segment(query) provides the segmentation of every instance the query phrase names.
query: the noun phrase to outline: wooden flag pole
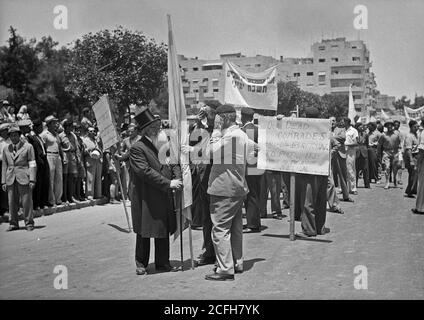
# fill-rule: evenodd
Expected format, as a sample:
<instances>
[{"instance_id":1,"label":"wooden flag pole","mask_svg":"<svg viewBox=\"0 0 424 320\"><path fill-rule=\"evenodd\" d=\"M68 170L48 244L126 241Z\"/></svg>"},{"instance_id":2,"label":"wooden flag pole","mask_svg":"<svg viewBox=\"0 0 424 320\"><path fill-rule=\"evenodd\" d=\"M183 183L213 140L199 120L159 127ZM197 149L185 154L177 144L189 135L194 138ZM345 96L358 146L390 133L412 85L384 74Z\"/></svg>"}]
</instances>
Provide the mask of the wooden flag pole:
<instances>
[{"instance_id":1,"label":"wooden flag pole","mask_svg":"<svg viewBox=\"0 0 424 320\"><path fill-rule=\"evenodd\" d=\"M183 224L182 226L183 221L182 214L183 216L182 209L182 199L180 199L179 204L179 210L180 232L180 243L181 261L181 271L184 271L184 267L183 252Z\"/></svg>"},{"instance_id":2,"label":"wooden flag pole","mask_svg":"<svg viewBox=\"0 0 424 320\"><path fill-rule=\"evenodd\" d=\"M295 186L296 174L292 172L291 174L290 172L290 240L293 241L295 240Z\"/></svg>"},{"instance_id":3,"label":"wooden flag pole","mask_svg":"<svg viewBox=\"0 0 424 320\"><path fill-rule=\"evenodd\" d=\"M116 161L115 157L113 155L113 159L115 166L117 174L117 178L119 185L120 191L121 189L121 193L123 200L123 204L126 217L128 225L128 230L130 234L131 231L131 227L129 219L129 217L126 205L127 200L122 186L122 182L120 176L120 170L119 161Z\"/></svg>"},{"instance_id":4,"label":"wooden flag pole","mask_svg":"<svg viewBox=\"0 0 424 320\"><path fill-rule=\"evenodd\" d=\"M189 246L190 250L191 266L192 271L195 267L194 264L193 253L192 236L192 231L191 227L192 223L190 219L189 222Z\"/></svg>"}]
</instances>

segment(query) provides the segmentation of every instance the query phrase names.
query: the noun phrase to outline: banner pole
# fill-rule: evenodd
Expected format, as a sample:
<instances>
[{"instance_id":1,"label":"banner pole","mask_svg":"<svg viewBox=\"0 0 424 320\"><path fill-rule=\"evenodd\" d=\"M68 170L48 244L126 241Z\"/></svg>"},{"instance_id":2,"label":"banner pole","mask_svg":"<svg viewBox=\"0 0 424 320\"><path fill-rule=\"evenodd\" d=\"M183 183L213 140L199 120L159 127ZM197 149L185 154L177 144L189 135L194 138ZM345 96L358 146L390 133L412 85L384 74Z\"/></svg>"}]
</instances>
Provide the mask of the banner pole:
<instances>
[{"instance_id":1,"label":"banner pole","mask_svg":"<svg viewBox=\"0 0 424 320\"><path fill-rule=\"evenodd\" d=\"M194 263L193 253L192 236L192 231L191 227L192 223L190 219L189 222L189 245L190 251L191 267L192 271L195 268Z\"/></svg>"},{"instance_id":2,"label":"banner pole","mask_svg":"<svg viewBox=\"0 0 424 320\"><path fill-rule=\"evenodd\" d=\"M296 174L292 172L291 174L290 172L290 241L294 241L295 239L295 182Z\"/></svg>"},{"instance_id":3,"label":"banner pole","mask_svg":"<svg viewBox=\"0 0 424 320\"><path fill-rule=\"evenodd\" d=\"M183 220L182 215L183 217L182 208L182 199L180 199L179 204L179 212L180 230L180 243L181 261L181 271L184 271L183 251Z\"/></svg>"},{"instance_id":4,"label":"banner pole","mask_svg":"<svg viewBox=\"0 0 424 320\"><path fill-rule=\"evenodd\" d=\"M129 232L131 232L131 227L129 219L129 217L126 205L127 200L125 195L124 192L121 179L120 176L120 166L119 161L115 161L117 160L113 157L113 160L115 164L115 167L117 171L117 178L119 185L120 191L121 189L121 194L123 199L123 203L124 211L126 216Z\"/></svg>"}]
</instances>

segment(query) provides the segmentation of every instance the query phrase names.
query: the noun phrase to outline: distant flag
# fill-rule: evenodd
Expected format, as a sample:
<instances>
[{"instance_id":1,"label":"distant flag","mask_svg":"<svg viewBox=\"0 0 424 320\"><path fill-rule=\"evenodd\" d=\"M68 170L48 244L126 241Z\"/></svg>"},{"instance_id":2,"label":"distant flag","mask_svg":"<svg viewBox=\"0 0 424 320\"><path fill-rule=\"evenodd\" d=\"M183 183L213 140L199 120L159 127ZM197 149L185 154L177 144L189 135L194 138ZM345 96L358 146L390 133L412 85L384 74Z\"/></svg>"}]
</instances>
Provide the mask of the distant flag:
<instances>
[{"instance_id":1,"label":"distant flag","mask_svg":"<svg viewBox=\"0 0 424 320\"><path fill-rule=\"evenodd\" d=\"M352 92L352 84L350 84L349 89L349 99L348 114L348 118L352 121L350 122L355 123L356 111L354 106L354 102Z\"/></svg>"},{"instance_id":2,"label":"distant flag","mask_svg":"<svg viewBox=\"0 0 424 320\"><path fill-rule=\"evenodd\" d=\"M385 110L381 109L381 119L385 121L389 120L391 118L383 111Z\"/></svg>"},{"instance_id":3,"label":"distant flag","mask_svg":"<svg viewBox=\"0 0 424 320\"><path fill-rule=\"evenodd\" d=\"M179 232L186 222L192 220L191 208L192 202L192 186L191 173L189 165L189 155L181 152L181 145L189 145L189 137L187 117L184 99L183 89L181 81L180 70L177 57L175 44L172 31L171 17L167 14L168 24L168 79L169 101L169 118L171 129L176 130L176 135L171 138L171 148L177 156L178 162L181 166L183 186L182 197L182 207L183 223L181 227L180 222L180 217L177 215L177 221L178 229L175 234L174 239L178 238ZM178 215L182 213L177 210Z\"/></svg>"}]
</instances>

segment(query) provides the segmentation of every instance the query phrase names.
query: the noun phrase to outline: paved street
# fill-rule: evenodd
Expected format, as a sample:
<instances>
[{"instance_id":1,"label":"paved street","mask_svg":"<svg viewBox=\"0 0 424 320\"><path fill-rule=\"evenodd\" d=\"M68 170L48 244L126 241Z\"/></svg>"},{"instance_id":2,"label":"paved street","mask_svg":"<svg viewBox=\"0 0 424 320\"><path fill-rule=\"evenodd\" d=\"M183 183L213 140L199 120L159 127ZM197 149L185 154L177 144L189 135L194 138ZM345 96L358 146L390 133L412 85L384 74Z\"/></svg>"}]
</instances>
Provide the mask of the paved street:
<instances>
[{"instance_id":1,"label":"paved street","mask_svg":"<svg viewBox=\"0 0 424 320\"><path fill-rule=\"evenodd\" d=\"M7 224L0 225L0 299L49 299L424 299L424 216L411 214L414 201L403 197L403 190L397 189L383 190L383 186L373 184L371 190L359 188L359 196L354 196L355 204L342 204L346 214L327 213L327 226L332 230L329 234L311 239L300 239L290 243L288 238L289 224L287 220L262 219L264 230L260 233L244 235L245 272L237 276L234 282L212 282L204 280L204 275L211 270L211 265L176 273L157 273L146 276L136 276L134 262L135 235L123 232L126 222L122 206L118 205L97 206L36 218L37 229L32 232L23 230L7 233ZM65 265L68 270L68 290L55 290L53 284L56 275L52 272L56 265ZM358 290L354 289L354 268L358 265L366 266L368 271L368 290ZM195 230L193 234L194 253L195 257L201 252L202 232ZM171 263L177 264L179 260L179 240L171 246ZM189 267L188 231L184 232L185 265ZM296 222L296 231L300 231L300 224Z\"/></svg>"}]
</instances>

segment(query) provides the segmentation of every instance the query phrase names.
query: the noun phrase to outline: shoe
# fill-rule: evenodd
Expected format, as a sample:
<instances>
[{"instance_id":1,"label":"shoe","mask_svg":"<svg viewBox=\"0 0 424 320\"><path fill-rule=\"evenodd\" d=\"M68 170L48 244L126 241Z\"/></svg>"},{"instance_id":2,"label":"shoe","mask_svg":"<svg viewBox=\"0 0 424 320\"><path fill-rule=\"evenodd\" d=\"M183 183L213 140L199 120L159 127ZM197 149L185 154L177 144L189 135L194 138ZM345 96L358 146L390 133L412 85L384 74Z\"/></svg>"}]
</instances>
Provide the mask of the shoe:
<instances>
[{"instance_id":1,"label":"shoe","mask_svg":"<svg viewBox=\"0 0 424 320\"><path fill-rule=\"evenodd\" d=\"M9 232L12 231L19 230L19 226L10 225L8 229L5 231Z\"/></svg>"},{"instance_id":2,"label":"shoe","mask_svg":"<svg viewBox=\"0 0 424 320\"><path fill-rule=\"evenodd\" d=\"M147 272L145 268L143 267L137 267L136 270L136 274L139 275L143 275L147 274Z\"/></svg>"},{"instance_id":3,"label":"shoe","mask_svg":"<svg viewBox=\"0 0 424 320\"><path fill-rule=\"evenodd\" d=\"M317 236L313 234L309 234L304 232L299 232L301 233L296 233L295 235L296 237L305 238L311 237L315 237Z\"/></svg>"},{"instance_id":4,"label":"shoe","mask_svg":"<svg viewBox=\"0 0 424 320\"><path fill-rule=\"evenodd\" d=\"M388 190L389 189L389 185L385 185L384 188L384 189Z\"/></svg>"},{"instance_id":5,"label":"shoe","mask_svg":"<svg viewBox=\"0 0 424 320\"><path fill-rule=\"evenodd\" d=\"M410 198L415 198L415 195L411 194L406 194L403 196Z\"/></svg>"},{"instance_id":6,"label":"shoe","mask_svg":"<svg viewBox=\"0 0 424 320\"><path fill-rule=\"evenodd\" d=\"M206 280L221 281L233 281L234 279L234 275L226 274L213 273L213 274L206 275L205 278Z\"/></svg>"},{"instance_id":7,"label":"shoe","mask_svg":"<svg viewBox=\"0 0 424 320\"><path fill-rule=\"evenodd\" d=\"M416 209L411 209L411 211L415 214L424 214L424 212L419 211Z\"/></svg>"},{"instance_id":8,"label":"shoe","mask_svg":"<svg viewBox=\"0 0 424 320\"><path fill-rule=\"evenodd\" d=\"M235 266L234 270L235 268L235 273L238 274L239 274L243 273L244 269L243 271L243 266Z\"/></svg>"},{"instance_id":9,"label":"shoe","mask_svg":"<svg viewBox=\"0 0 424 320\"><path fill-rule=\"evenodd\" d=\"M340 201L347 202L352 202L353 204L354 200L349 197L350 198L344 199L343 199Z\"/></svg>"},{"instance_id":10,"label":"shoe","mask_svg":"<svg viewBox=\"0 0 424 320\"><path fill-rule=\"evenodd\" d=\"M282 220L283 219L283 215L280 213L275 213L274 215L273 213L273 218L278 220Z\"/></svg>"},{"instance_id":11,"label":"shoe","mask_svg":"<svg viewBox=\"0 0 424 320\"><path fill-rule=\"evenodd\" d=\"M358 195L358 192L356 191L350 191L352 192L348 192L353 195Z\"/></svg>"},{"instance_id":12,"label":"shoe","mask_svg":"<svg viewBox=\"0 0 424 320\"><path fill-rule=\"evenodd\" d=\"M257 233L261 232L260 228L247 228L243 230L243 233Z\"/></svg>"},{"instance_id":13,"label":"shoe","mask_svg":"<svg viewBox=\"0 0 424 320\"><path fill-rule=\"evenodd\" d=\"M178 268L176 267L174 267L170 265L167 265L163 266L156 266L156 268L154 268L158 271L165 272L174 272L178 271Z\"/></svg>"},{"instance_id":14,"label":"shoe","mask_svg":"<svg viewBox=\"0 0 424 320\"><path fill-rule=\"evenodd\" d=\"M32 225L28 225L27 227L26 225L26 230L29 231L33 231L34 230L34 226Z\"/></svg>"},{"instance_id":15,"label":"shoe","mask_svg":"<svg viewBox=\"0 0 424 320\"><path fill-rule=\"evenodd\" d=\"M72 197L72 202L75 203L80 203L80 200L79 200L74 197Z\"/></svg>"},{"instance_id":16,"label":"shoe","mask_svg":"<svg viewBox=\"0 0 424 320\"><path fill-rule=\"evenodd\" d=\"M110 204L120 204L120 202L115 199L111 199L110 202Z\"/></svg>"},{"instance_id":17,"label":"shoe","mask_svg":"<svg viewBox=\"0 0 424 320\"><path fill-rule=\"evenodd\" d=\"M320 235L324 235L328 233L330 233L330 228L324 227L322 231L323 232L317 233Z\"/></svg>"},{"instance_id":18,"label":"shoe","mask_svg":"<svg viewBox=\"0 0 424 320\"><path fill-rule=\"evenodd\" d=\"M88 196L87 199L88 201L92 201L93 199L93 197L92 196Z\"/></svg>"},{"instance_id":19,"label":"shoe","mask_svg":"<svg viewBox=\"0 0 424 320\"><path fill-rule=\"evenodd\" d=\"M215 263L216 259L215 257L208 257L200 256L198 260L196 261L198 266L202 266L206 265L213 264Z\"/></svg>"},{"instance_id":20,"label":"shoe","mask_svg":"<svg viewBox=\"0 0 424 320\"><path fill-rule=\"evenodd\" d=\"M344 212L341 208L337 207L332 207L334 208L331 208L327 211L335 213L344 214Z\"/></svg>"}]
</instances>

